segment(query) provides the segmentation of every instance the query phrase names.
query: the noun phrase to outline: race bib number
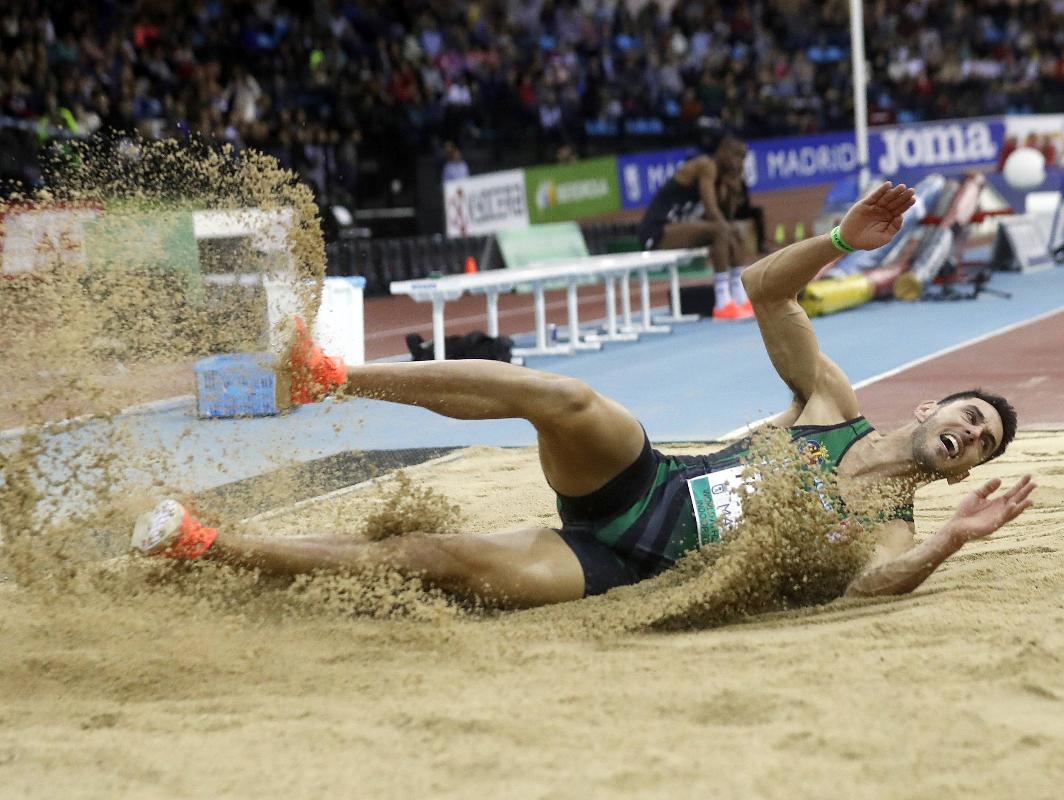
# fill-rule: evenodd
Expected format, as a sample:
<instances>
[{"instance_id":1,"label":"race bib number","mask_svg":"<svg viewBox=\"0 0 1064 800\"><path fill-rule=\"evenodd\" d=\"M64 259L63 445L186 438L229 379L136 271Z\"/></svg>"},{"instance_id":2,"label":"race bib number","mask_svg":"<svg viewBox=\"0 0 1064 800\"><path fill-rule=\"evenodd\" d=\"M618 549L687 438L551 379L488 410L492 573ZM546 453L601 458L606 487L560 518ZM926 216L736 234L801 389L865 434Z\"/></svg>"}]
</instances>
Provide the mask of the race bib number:
<instances>
[{"instance_id":1,"label":"race bib number","mask_svg":"<svg viewBox=\"0 0 1064 800\"><path fill-rule=\"evenodd\" d=\"M751 482L744 482L741 477L744 467L740 465L692 478L687 481L697 528L699 545L719 541L738 525L743 516L742 501L743 497L754 490L754 483L762 478L760 473L754 473ZM829 512L834 512L834 502L821 475L830 456L826 448L819 440L809 439L802 442L799 452L799 464L810 472L810 483L809 490L813 492L824 509ZM790 458L783 461L790 464Z\"/></svg>"},{"instance_id":2,"label":"race bib number","mask_svg":"<svg viewBox=\"0 0 1064 800\"><path fill-rule=\"evenodd\" d=\"M743 466L737 466L687 480L697 527L699 545L720 541L721 537L738 524L742 515L741 495L750 489L745 489L741 476Z\"/></svg>"}]
</instances>

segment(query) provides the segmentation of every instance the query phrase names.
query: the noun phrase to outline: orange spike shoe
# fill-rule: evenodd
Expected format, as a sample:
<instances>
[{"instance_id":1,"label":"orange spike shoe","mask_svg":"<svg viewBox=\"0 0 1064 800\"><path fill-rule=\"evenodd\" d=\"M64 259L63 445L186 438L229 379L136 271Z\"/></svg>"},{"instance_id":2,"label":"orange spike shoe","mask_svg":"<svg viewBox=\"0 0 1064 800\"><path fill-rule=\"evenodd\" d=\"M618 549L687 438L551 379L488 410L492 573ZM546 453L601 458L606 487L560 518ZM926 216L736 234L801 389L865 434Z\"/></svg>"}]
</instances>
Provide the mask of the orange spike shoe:
<instances>
[{"instance_id":1,"label":"orange spike shoe","mask_svg":"<svg viewBox=\"0 0 1064 800\"><path fill-rule=\"evenodd\" d=\"M152 510L143 514L137 519L131 539L131 549L145 556L161 556L181 560L190 560L200 558L215 542L217 535L216 529L205 526L196 519L179 503L172 499L165 499Z\"/></svg>"},{"instance_id":2,"label":"orange spike shoe","mask_svg":"<svg viewBox=\"0 0 1064 800\"><path fill-rule=\"evenodd\" d=\"M739 308L736 303L732 301L723 306L713 309L712 314L712 318L716 320L735 320L739 319Z\"/></svg>"},{"instance_id":3,"label":"orange spike shoe","mask_svg":"<svg viewBox=\"0 0 1064 800\"><path fill-rule=\"evenodd\" d=\"M313 341L302 318L296 315L294 340L284 360L284 365L291 373L291 402L296 405L317 402L326 396L331 389L344 384L347 379L346 366L341 358L327 356Z\"/></svg>"}]
</instances>

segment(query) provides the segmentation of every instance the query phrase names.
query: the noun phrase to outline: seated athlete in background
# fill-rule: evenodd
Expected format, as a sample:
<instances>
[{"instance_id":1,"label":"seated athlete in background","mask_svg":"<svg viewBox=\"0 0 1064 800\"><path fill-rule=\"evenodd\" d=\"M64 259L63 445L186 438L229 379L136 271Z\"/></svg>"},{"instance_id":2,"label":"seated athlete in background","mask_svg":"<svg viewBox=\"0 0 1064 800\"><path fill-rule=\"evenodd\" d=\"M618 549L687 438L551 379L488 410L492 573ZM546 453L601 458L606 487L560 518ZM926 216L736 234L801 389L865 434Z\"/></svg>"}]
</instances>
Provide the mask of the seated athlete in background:
<instances>
[{"instance_id":1,"label":"seated athlete in background","mask_svg":"<svg viewBox=\"0 0 1064 800\"><path fill-rule=\"evenodd\" d=\"M681 164L651 200L637 229L637 235L644 250L709 247L715 275L714 284L715 300L713 315L715 319L747 319L754 313L741 283L740 275L746 255L741 229L735 222L743 192L742 173L746 147L739 139L725 132L718 122L709 118L700 118L698 132L700 153Z\"/></svg>"},{"instance_id":2,"label":"seated athlete in background","mask_svg":"<svg viewBox=\"0 0 1064 800\"><path fill-rule=\"evenodd\" d=\"M704 457L669 457L652 449L641 425L626 409L577 380L491 360L373 364L353 367L325 382L343 383L346 393L420 406L457 419L525 418L536 427L543 474L557 495L562 526L476 534L414 534L366 543L349 536L288 537L252 536L204 527L176 502L168 499L138 520L131 545L142 554L186 558L204 557L280 575L387 567L450 592L516 607L570 601L654 576L692 548L727 535L713 503L693 502L709 487L732 479L746 442ZM911 592L945 559L971 539L988 535L1032 505L1030 475L994 498L1000 482L989 480L963 500L950 522L917 545L910 505L916 487L937 479L962 480L973 467L1001 454L1016 432L1016 415L1005 399L975 390L920 404L908 425L885 433L876 432L861 415L854 390L840 368L820 351L810 321L796 301L797 292L837 255L836 245L870 249L886 244L898 231L902 213L913 203L913 191L885 183L853 207L833 233L794 244L752 265L743 275L771 361L797 399L774 423L788 429L795 442L816 440L824 468L836 471L841 502L856 508L872 484L885 483L907 486L908 500L872 530L877 544L873 560L847 591L853 596ZM727 502L740 502L742 490L732 487Z\"/></svg>"},{"instance_id":3,"label":"seated athlete in background","mask_svg":"<svg viewBox=\"0 0 1064 800\"><path fill-rule=\"evenodd\" d=\"M766 255L774 250L767 242L764 215L764 209L760 206L753 205L749 192L749 187L745 179L741 179L738 194L734 219L738 221L749 220L753 228L755 237L755 245L759 256Z\"/></svg>"}]
</instances>

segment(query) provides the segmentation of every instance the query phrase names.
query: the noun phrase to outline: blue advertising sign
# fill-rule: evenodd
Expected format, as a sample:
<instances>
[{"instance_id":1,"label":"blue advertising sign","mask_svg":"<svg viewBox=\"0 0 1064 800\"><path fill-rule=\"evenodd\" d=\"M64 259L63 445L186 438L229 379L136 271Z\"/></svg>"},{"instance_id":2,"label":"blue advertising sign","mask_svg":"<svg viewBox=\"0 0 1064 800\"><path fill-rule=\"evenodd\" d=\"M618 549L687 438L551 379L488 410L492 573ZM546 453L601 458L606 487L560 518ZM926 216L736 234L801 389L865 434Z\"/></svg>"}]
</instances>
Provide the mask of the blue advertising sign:
<instances>
[{"instance_id":1,"label":"blue advertising sign","mask_svg":"<svg viewBox=\"0 0 1064 800\"><path fill-rule=\"evenodd\" d=\"M872 173L886 178L913 181L932 171L948 173L995 162L1005 136L1004 119L949 120L871 129L869 136L869 167ZM746 180L751 190L760 191L792 188L833 182L855 173L858 168L857 152L853 131L810 136L750 141L745 168Z\"/></svg>"},{"instance_id":2,"label":"blue advertising sign","mask_svg":"<svg viewBox=\"0 0 1064 800\"><path fill-rule=\"evenodd\" d=\"M621 192L622 208L627 209L637 209L644 208L655 194L674 173L677 167L694 154L694 148L677 149L621 156L617 158L618 179Z\"/></svg>"},{"instance_id":3,"label":"blue advertising sign","mask_svg":"<svg viewBox=\"0 0 1064 800\"><path fill-rule=\"evenodd\" d=\"M859 166L853 131L808 136L749 141L744 172L747 183L752 191L785 189L832 182L855 172Z\"/></svg>"},{"instance_id":4,"label":"blue advertising sign","mask_svg":"<svg viewBox=\"0 0 1064 800\"><path fill-rule=\"evenodd\" d=\"M1005 124L1003 118L983 119L947 120L928 123L903 125L874 130L870 138L870 166L872 171L887 178L902 175L908 180L932 170L946 173L996 162L1005 137Z\"/></svg>"}]
</instances>

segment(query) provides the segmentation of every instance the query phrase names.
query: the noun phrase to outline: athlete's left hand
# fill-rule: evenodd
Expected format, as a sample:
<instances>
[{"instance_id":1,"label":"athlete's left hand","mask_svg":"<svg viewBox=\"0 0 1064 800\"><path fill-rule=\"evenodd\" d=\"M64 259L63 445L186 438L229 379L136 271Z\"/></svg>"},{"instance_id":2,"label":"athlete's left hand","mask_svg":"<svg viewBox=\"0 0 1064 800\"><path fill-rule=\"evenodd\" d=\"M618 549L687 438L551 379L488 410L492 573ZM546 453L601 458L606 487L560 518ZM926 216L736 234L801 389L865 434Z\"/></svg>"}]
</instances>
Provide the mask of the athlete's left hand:
<instances>
[{"instance_id":1,"label":"athlete's left hand","mask_svg":"<svg viewBox=\"0 0 1064 800\"><path fill-rule=\"evenodd\" d=\"M1015 485L1003 494L991 500L991 496L1001 485L1001 480L997 478L991 479L963 499L948 526L952 534L958 537L962 543L989 535L1016 517L1033 504L1029 496L1036 487L1029 474L1023 476Z\"/></svg>"},{"instance_id":2,"label":"athlete's left hand","mask_svg":"<svg viewBox=\"0 0 1064 800\"><path fill-rule=\"evenodd\" d=\"M843 240L853 248L871 250L887 244L899 230L901 226L903 213L916 201L914 191L903 184L895 186L889 181L884 181L881 185L849 209L840 225L840 233Z\"/></svg>"}]
</instances>

